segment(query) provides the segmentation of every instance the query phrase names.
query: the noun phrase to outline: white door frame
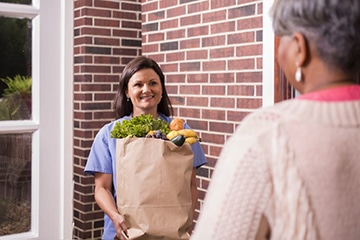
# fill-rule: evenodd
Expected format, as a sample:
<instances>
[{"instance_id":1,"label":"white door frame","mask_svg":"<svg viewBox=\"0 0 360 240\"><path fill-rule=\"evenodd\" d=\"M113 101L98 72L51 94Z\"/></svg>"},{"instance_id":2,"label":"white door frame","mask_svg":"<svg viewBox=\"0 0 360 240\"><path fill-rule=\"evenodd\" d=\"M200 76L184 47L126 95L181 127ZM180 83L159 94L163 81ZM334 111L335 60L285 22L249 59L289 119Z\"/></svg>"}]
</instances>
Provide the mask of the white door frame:
<instances>
[{"instance_id":1,"label":"white door frame","mask_svg":"<svg viewBox=\"0 0 360 240\"><path fill-rule=\"evenodd\" d=\"M274 68L275 64L274 59L275 59L274 52L274 40L275 36L273 32L272 21L270 15L270 10L274 0L264 0L263 3L263 92L263 107L270 106L274 104Z\"/></svg>"},{"instance_id":2,"label":"white door frame","mask_svg":"<svg viewBox=\"0 0 360 240\"><path fill-rule=\"evenodd\" d=\"M0 239L72 239L73 229L72 215L73 209L73 126L73 8L74 2L69 0L33 0L32 6L16 4L0 3L0 15L12 17L28 17L33 19L32 52L32 77L33 81L32 98L32 119L21 121L0 121L0 133L20 133L26 131L33 131L32 151L31 220L31 231L24 233L4 236Z\"/></svg>"}]
</instances>

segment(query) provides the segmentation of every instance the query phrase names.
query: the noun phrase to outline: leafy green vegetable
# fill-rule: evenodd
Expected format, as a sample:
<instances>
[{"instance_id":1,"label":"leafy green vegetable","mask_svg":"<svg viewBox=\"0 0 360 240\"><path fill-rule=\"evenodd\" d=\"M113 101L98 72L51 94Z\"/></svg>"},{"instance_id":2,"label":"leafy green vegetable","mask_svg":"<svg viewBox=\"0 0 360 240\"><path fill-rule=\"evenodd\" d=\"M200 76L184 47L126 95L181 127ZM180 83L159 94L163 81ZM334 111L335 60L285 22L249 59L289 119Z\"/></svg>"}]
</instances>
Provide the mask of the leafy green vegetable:
<instances>
[{"instance_id":1,"label":"leafy green vegetable","mask_svg":"<svg viewBox=\"0 0 360 240\"><path fill-rule=\"evenodd\" d=\"M146 115L142 113L142 115L134 117L128 120L124 120L121 122L117 122L114 127L110 134L111 138L115 138L138 137L145 137L148 132L152 130L159 130L165 135L170 132L169 125L166 121L159 119L153 118L151 114Z\"/></svg>"}]
</instances>

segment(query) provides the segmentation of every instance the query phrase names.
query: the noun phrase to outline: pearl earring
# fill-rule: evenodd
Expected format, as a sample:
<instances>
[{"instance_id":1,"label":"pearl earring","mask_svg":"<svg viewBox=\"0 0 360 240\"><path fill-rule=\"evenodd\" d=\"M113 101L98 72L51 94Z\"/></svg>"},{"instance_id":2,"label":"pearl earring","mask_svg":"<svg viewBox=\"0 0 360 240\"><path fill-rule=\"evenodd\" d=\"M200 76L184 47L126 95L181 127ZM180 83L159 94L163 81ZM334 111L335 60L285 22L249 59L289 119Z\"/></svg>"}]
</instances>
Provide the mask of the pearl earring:
<instances>
[{"instance_id":1,"label":"pearl earring","mask_svg":"<svg viewBox=\"0 0 360 240\"><path fill-rule=\"evenodd\" d=\"M295 74L295 78L296 82L300 82L302 77L301 67L298 66Z\"/></svg>"}]
</instances>

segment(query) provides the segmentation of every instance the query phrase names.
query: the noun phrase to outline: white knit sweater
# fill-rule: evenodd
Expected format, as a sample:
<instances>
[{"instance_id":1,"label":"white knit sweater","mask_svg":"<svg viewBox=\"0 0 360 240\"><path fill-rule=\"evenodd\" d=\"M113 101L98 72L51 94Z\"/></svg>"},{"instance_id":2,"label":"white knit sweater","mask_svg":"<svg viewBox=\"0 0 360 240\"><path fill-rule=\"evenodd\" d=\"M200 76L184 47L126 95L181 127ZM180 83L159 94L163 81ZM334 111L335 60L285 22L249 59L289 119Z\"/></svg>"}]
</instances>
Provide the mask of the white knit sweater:
<instances>
[{"instance_id":1,"label":"white knit sweater","mask_svg":"<svg viewBox=\"0 0 360 240\"><path fill-rule=\"evenodd\" d=\"M210 185L193 235L191 240L246 240L255 239L261 216L265 216L271 228L271 239L281 240L306 239L345 240L360 239L360 101L323 102L295 99L280 103L270 108L260 110L248 116L225 146L219 159Z\"/></svg>"}]
</instances>

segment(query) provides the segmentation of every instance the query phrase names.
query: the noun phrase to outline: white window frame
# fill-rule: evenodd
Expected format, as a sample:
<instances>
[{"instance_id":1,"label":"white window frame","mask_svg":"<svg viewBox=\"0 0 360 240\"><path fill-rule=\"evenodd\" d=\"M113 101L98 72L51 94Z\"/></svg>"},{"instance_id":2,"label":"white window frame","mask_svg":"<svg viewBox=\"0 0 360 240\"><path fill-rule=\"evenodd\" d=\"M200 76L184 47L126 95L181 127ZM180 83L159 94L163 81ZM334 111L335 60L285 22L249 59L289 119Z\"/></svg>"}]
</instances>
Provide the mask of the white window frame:
<instances>
[{"instance_id":1,"label":"white window frame","mask_svg":"<svg viewBox=\"0 0 360 240\"><path fill-rule=\"evenodd\" d=\"M72 215L73 207L73 171L73 87L73 1L45 0L33 0L32 5L27 5L4 3L0 3L0 15L8 17L24 17L33 19L32 24L32 77L33 81L32 92L32 119L17 121L0 121L0 134L11 133L33 132L32 147L32 159L31 208L31 231L24 233L2 236L0 239L72 239L73 229Z\"/></svg>"}]
</instances>

